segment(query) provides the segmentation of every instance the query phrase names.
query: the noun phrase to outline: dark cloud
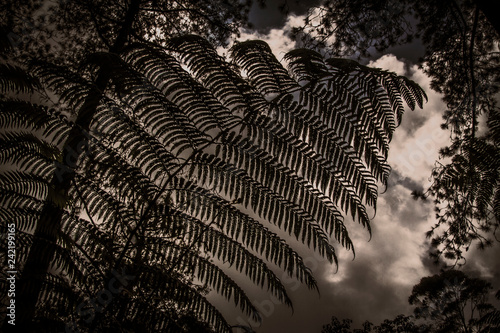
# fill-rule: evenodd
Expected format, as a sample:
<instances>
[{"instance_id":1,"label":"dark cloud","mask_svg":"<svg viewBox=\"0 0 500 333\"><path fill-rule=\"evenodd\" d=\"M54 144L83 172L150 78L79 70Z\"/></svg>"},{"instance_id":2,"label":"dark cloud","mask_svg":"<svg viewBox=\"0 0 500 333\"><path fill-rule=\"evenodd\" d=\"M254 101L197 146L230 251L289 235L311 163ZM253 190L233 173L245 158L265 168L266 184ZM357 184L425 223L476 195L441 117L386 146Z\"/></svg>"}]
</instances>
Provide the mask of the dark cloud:
<instances>
[{"instance_id":1,"label":"dark cloud","mask_svg":"<svg viewBox=\"0 0 500 333\"><path fill-rule=\"evenodd\" d=\"M412 44L408 44L395 46L389 48L385 53L390 53L395 55L399 58L405 59L410 61L411 63L416 64L420 63L421 58L425 55L425 49L420 39L415 39Z\"/></svg>"},{"instance_id":2,"label":"dark cloud","mask_svg":"<svg viewBox=\"0 0 500 333\"><path fill-rule=\"evenodd\" d=\"M398 314L412 311L407 304L408 290L403 286L395 286L380 274L381 269L377 262L372 262L373 258L367 258L363 260L355 260L352 264L342 267L342 281L335 283L328 282L320 276L331 275L331 266L324 263L314 273L319 279L320 295L303 286L288 293L294 303L294 312L285 306L276 304L271 297L261 297L254 303L263 313L263 324L253 326L257 333L275 332L301 333L306 332L321 332L322 326L330 322L330 318L334 315L339 318L348 318L352 320L355 327L359 327L366 319L377 324L387 318L393 318ZM381 260L379 265L383 266L385 261ZM243 324L240 320L239 324Z\"/></svg>"},{"instance_id":3,"label":"dark cloud","mask_svg":"<svg viewBox=\"0 0 500 333\"><path fill-rule=\"evenodd\" d=\"M262 33L269 32L270 29L283 27L287 17L287 13L291 13L297 15L304 15L311 7L319 5L320 0L308 0L304 1L294 0L267 0L264 7L260 6L256 1L253 6L250 12L250 21L253 25L254 29Z\"/></svg>"},{"instance_id":4,"label":"dark cloud","mask_svg":"<svg viewBox=\"0 0 500 333\"><path fill-rule=\"evenodd\" d=\"M396 185L400 185L404 187L410 191L423 191L424 189L423 185L420 183L406 176L403 176L399 171L394 169L395 170L392 170L388 180L388 189Z\"/></svg>"},{"instance_id":5,"label":"dark cloud","mask_svg":"<svg viewBox=\"0 0 500 333\"><path fill-rule=\"evenodd\" d=\"M429 273L429 275L433 275L438 274L440 273L442 269L446 264L443 260L439 260L436 262L435 258L430 257L430 253L434 251L435 249L433 248L428 240L426 240L423 246L426 250L422 253L420 258L422 263Z\"/></svg>"},{"instance_id":6,"label":"dark cloud","mask_svg":"<svg viewBox=\"0 0 500 333\"><path fill-rule=\"evenodd\" d=\"M399 129L404 129L410 136L414 133L423 126L424 126L427 121L429 117L429 114L423 110L416 108L418 109L411 111L408 107L405 113L399 126Z\"/></svg>"},{"instance_id":7,"label":"dark cloud","mask_svg":"<svg viewBox=\"0 0 500 333\"><path fill-rule=\"evenodd\" d=\"M386 263L392 258L381 258L375 259L370 257L363 260L356 259L354 263L345 268L345 277L339 288L332 290L332 299L334 299L336 305L333 313L339 318L349 318L353 320L354 325L359 327L366 319L374 323L379 323L387 318L393 318L396 314L407 312L409 308L406 304L406 291L404 287L392 284L392 281L385 279L385 274L380 274L386 267Z\"/></svg>"},{"instance_id":8,"label":"dark cloud","mask_svg":"<svg viewBox=\"0 0 500 333\"><path fill-rule=\"evenodd\" d=\"M471 248L466 256L466 265L462 268L466 273L476 277L483 277L492 283L495 290L500 289L500 243L495 241L494 241L493 245L484 249Z\"/></svg>"}]
</instances>

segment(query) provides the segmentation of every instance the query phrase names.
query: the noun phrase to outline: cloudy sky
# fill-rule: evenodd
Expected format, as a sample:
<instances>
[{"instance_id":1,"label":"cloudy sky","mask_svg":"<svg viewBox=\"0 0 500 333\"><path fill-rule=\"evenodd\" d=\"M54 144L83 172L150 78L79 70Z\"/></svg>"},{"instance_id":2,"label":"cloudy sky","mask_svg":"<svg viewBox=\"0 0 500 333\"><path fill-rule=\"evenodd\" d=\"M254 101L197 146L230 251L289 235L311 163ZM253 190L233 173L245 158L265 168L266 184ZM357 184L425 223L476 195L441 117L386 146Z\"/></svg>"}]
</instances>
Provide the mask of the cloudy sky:
<instances>
[{"instance_id":1,"label":"cloudy sky","mask_svg":"<svg viewBox=\"0 0 500 333\"><path fill-rule=\"evenodd\" d=\"M252 326L258 333L285 332L320 332L323 325L328 323L332 315L353 320L356 328L366 319L378 325L383 319L392 319L399 314L411 314L412 310L407 301L413 286L423 277L437 273L437 269L428 258L428 245L424 235L435 222L432 204L413 200L410 195L412 190L426 188L429 184L429 175L438 156L438 149L448 144L448 132L440 130L441 116L446 108L439 95L430 89L429 80L413 62L421 55L422 49L417 45L395 48L386 54L376 56L368 65L393 71L400 75L404 75L415 81L425 89L429 99L423 110L407 111L392 140L389 161L393 169L387 190L379 196L376 216L372 221L373 236L370 242L368 232L355 223L348 226L356 249L356 257L339 247L340 261L338 269L309 251L301 252L318 281L320 295L295 281L284 278L284 283L294 304L294 311L276 301L266 293L258 289L252 290L250 296L263 315L263 323L259 324L240 314L228 310L231 323ZM256 30L242 32L240 40L259 38L268 42L278 59L282 59L285 52L295 47L295 43L288 36L291 27L301 24L306 6L297 4L292 0L288 4L293 13L287 17L280 15L277 4L270 2L265 10L256 8L250 13ZM468 261L464 269L472 275L485 277L494 284L495 290L499 290L500 266L498 259L500 246L496 243L493 248L479 253L473 249L468 255Z\"/></svg>"}]
</instances>

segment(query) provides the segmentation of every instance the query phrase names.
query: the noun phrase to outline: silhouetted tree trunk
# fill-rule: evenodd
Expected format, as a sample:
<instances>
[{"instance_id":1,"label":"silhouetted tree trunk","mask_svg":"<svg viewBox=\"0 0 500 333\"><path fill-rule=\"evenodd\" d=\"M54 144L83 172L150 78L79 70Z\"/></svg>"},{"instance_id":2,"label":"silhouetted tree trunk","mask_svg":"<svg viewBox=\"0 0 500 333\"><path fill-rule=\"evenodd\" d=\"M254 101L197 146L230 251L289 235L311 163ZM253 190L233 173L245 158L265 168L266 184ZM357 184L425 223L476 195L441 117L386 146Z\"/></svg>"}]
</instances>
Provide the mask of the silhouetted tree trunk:
<instances>
[{"instance_id":1,"label":"silhouetted tree trunk","mask_svg":"<svg viewBox=\"0 0 500 333\"><path fill-rule=\"evenodd\" d=\"M87 99L81 108L73 128L63 149L63 159L61 165L57 168L51 183L54 200L63 199L58 205L53 201L47 201L34 231L33 243L18 283L16 315L16 326L10 325L5 320L4 325L5 332L13 329L19 332L37 332L37 325L33 320L39 295L42 288L42 277L48 272L54 253L54 246L57 241L60 230L64 207L68 193L75 176L75 171L79 157L85 152L85 147L89 147L89 139L88 135L92 119L102 95L110 81L110 73L101 69L95 82L95 87L89 94ZM132 0L115 41L109 52L118 53L125 45L130 35L133 23L140 9L140 0Z\"/></svg>"}]
</instances>

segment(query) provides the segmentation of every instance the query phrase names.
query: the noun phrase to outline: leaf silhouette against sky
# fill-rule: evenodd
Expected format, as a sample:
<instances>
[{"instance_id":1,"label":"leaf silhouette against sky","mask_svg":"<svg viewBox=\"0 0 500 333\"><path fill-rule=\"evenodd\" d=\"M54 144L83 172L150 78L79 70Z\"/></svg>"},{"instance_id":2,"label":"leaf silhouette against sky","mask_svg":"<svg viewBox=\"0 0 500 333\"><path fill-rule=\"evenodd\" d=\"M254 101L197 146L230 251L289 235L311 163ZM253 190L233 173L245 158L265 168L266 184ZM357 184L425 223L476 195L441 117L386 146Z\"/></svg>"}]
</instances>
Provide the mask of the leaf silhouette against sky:
<instances>
[{"instance_id":1,"label":"leaf silhouette against sky","mask_svg":"<svg viewBox=\"0 0 500 333\"><path fill-rule=\"evenodd\" d=\"M370 222L366 207L376 205L377 181L386 184L390 168L386 162L391 136L403 116L403 99L412 108L423 103L425 94L414 82L386 71L362 66L350 60L327 58L306 49L288 53L289 71L283 67L263 41L249 41L235 44L230 51L233 63L226 62L206 39L192 34L157 41L146 34L154 29L142 21L152 12L192 11L183 7L163 7L171 2L133 0L129 3L110 2L106 14L94 17L95 36L83 34L83 39L60 45L71 50L67 55L34 45L14 44L25 63L17 63L7 52L3 58L13 65L2 65L2 146L2 162L10 166L1 177L3 219L17 226L19 278L17 285L17 325L27 332L76 328L85 331L148 330L189 331L196 327L222 332L231 331L231 324L205 296L209 290L215 290L257 321L261 317L243 289L232 279L230 268L271 293L282 303L293 306L285 287L269 265L273 264L312 289L317 288L316 281L300 255L282 238L244 210L248 209L332 262L338 262L334 243L355 251L342 215L347 214L370 231ZM95 4L61 2L59 9L72 21L75 5L88 15L103 11ZM81 31L81 19L56 28L61 42ZM33 95L19 98L17 86ZM217 29L228 20L224 17L214 25ZM42 86L28 85L36 77ZM3 328L13 329L6 319ZM40 33L50 33L50 25Z\"/></svg>"}]
</instances>

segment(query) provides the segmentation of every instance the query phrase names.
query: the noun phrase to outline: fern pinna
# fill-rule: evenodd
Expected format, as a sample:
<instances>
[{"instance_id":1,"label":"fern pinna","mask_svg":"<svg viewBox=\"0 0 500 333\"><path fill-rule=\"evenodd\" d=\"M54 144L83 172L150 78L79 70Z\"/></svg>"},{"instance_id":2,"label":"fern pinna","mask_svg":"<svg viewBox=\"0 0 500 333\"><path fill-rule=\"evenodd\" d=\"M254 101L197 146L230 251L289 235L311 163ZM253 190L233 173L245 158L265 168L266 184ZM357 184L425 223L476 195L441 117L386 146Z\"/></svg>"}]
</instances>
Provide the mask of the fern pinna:
<instances>
[{"instance_id":1,"label":"fern pinna","mask_svg":"<svg viewBox=\"0 0 500 333\"><path fill-rule=\"evenodd\" d=\"M243 288L233 278L240 273L287 305L293 306L284 286L269 265L274 264L312 289L318 289L314 278L298 253L273 229L279 228L336 264L335 243L355 252L343 216L347 214L370 230L370 223L366 207L376 205L378 181L385 185L390 169L386 160L391 135L402 117L404 100L412 108L422 105L425 94L415 83L389 72L360 65L350 60L326 59L311 50L295 50L287 54L288 70L274 57L268 45L260 41L239 42L231 50L232 62L226 62L205 39L193 35L174 38L163 48L131 43L119 54L99 52L88 57L78 73L56 65L40 62L32 64L32 72L58 99L56 104L42 99L35 105L5 94L1 103L1 163L9 166L0 176L2 221L16 222L19 244L18 261L24 284L38 298L32 326L64 329L68 326L84 331L202 331L231 332L231 323L207 300L206 293L212 289L228 299L254 320L262 319ZM49 262L48 268L41 275L24 263L34 248ZM126 282L115 294L105 292L117 273L127 274ZM75 170L62 192L52 177L64 177L67 169ZM77 153L66 147L78 132ZM110 81L102 90L95 81L105 75ZM53 211L59 222L39 217ZM111 297L97 307L95 300L105 294ZM14 83L2 80L2 88L7 91Z\"/></svg>"}]
</instances>

